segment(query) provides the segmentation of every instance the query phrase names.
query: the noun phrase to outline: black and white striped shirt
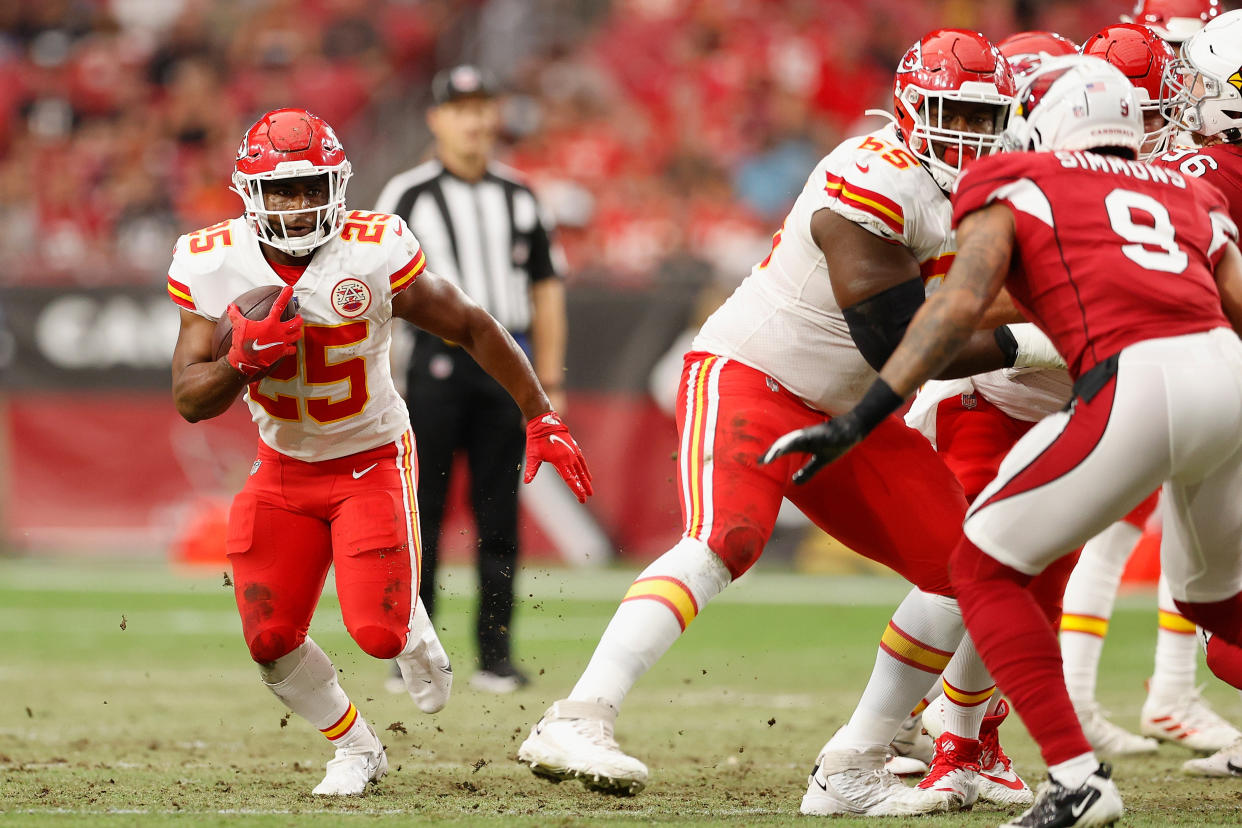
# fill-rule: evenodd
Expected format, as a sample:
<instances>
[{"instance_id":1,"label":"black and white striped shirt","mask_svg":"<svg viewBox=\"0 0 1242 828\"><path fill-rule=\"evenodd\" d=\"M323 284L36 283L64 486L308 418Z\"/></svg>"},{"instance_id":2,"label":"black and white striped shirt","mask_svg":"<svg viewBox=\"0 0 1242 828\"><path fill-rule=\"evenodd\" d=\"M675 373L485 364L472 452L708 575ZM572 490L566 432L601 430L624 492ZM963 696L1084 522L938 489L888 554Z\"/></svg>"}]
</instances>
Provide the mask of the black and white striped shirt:
<instances>
[{"instance_id":1,"label":"black and white striped shirt","mask_svg":"<svg viewBox=\"0 0 1242 828\"><path fill-rule=\"evenodd\" d=\"M498 163L489 163L484 177L476 182L465 181L448 171L439 160L432 160L391 178L376 201L376 210L404 217L424 250L429 270L453 282L515 335L526 334L531 324L530 286L541 279L558 277L563 270L563 256L551 240L550 227L529 188L519 180L516 172Z\"/></svg>"}]
</instances>

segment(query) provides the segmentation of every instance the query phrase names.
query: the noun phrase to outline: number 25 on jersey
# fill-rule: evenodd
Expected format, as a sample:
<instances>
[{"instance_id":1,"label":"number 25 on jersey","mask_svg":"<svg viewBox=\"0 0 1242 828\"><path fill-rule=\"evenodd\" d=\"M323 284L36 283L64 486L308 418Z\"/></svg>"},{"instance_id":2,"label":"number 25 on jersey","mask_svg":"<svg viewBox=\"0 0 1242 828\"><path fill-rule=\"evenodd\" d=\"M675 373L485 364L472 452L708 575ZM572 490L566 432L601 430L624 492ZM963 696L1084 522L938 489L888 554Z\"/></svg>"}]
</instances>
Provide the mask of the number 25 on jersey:
<instances>
[{"instance_id":1,"label":"number 25 on jersey","mask_svg":"<svg viewBox=\"0 0 1242 828\"><path fill-rule=\"evenodd\" d=\"M295 358L287 358L266 378L282 382L296 379L301 370L307 386L332 385L344 382L348 383L348 394L342 399L334 399L330 396L307 396L303 399L278 392L270 396L260 391L260 382L249 385L250 397L271 416L285 421L300 421L305 416L321 424L336 422L362 413L369 399L365 358L360 356L336 362L329 360L330 349L350 346L364 341L369 333L369 321L357 320L341 325L305 325L301 347Z\"/></svg>"}]
</instances>

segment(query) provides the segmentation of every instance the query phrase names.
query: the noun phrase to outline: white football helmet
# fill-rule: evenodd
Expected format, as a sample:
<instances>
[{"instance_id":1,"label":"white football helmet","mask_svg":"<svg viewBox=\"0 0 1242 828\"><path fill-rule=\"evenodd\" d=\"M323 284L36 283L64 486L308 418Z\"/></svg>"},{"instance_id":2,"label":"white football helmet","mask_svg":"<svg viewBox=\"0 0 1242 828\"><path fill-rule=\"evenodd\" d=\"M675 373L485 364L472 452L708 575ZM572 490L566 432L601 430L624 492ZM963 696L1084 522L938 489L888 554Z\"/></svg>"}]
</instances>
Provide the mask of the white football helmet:
<instances>
[{"instance_id":1,"label":"white football helmet","mask_svg":"<svg viewBox=\"0 0 1242 828\"><path fill-rule=\"evenodd\" d=\"M1017 93L1004 135L1005 148L1018 151L1082 150L1104 147L1122 147L1132 149L1136 158L1144 139L1144 125L1138 96L1129 79L1109 62L1081 54L1046 59L1038 69L1026 78Z\"/></svg>"},{"instance_id":2,"label":"white football helmet","mask_svg":"<svg viewBox=\"0 0 1242 828\"><path fill-rule=\"evenodd\" d=\"M1168 101L1162 112L1168 120L1200 136L1217 137L1228 143L1242 142L1242 10L1236 10L1216 17L1182 45L1180 57L1167 65L1162 82L1162 98Z\"/></svg>"}]
</instances>

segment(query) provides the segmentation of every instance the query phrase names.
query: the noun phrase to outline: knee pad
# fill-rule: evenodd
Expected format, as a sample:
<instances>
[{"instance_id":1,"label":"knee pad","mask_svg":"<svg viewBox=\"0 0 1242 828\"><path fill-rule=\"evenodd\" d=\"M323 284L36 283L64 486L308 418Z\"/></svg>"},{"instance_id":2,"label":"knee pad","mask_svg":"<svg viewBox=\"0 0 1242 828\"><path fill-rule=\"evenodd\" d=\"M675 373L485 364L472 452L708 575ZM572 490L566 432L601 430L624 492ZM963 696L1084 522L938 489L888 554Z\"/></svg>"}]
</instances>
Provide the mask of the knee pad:
<instances>
[{"instance_id":1,"label":"knee pad","mask_svg":"<svg viewBox=\"0 0 1242 828\"><path fill-rule=\"evenodd\" d=\"M389 659L394 658L402 652L405 645L405 631L396 632L386 627L377 625L363 625L349 629L350 635L363 651L376 659Z\"/></svg>"},{"instance_id":2,"label":"knee pad","mask_svg":"<svg viewBox=\"0 0 1242 828\"><path fill-rule=\"evenodd\" d=\"M712 551L722 560L734 580L751 568L760 556L765 545L765 538L757 528L749 526L738 526L727 531L722 539Z\"/></svg>"},{"instance_id":3,"label":"knee pad","mask_svg":"<svg viewBox=\"0 0 1242 828\"><path fill-rule=\"evenodd\" d=\"M1032 577L1000 562L988 555L964 535L950 558L950 573L955 590L960 593L963 586L969 583L998 579L1011 581L1024 588L1031 581Z\"/></svg>"},{"instance_id":4,"label":"knee pad","mask_svg":"<svg viewBox=\"0 0 1242 828\"><path fill-rule=\"evenodd\" d=\"M305 639L305 634L294 627L286 625L273 625L260 628L247 643L252 658L256 663L263 664L272 663L289 654L299 647Z\"/></svg>"},{"instance_id":5,"label":"knee pad","mask_svg":"<svg viewBox=\"0 0 1242 828\"><path fill-rule=\"evenodd\" d=\"M1218 636L1231 644L1242 646L1242 592L1229 598L1213 602L1192 602L1174 598L1174 603L1181 614L1214 636Z\"/></svg>"}]
</instances>

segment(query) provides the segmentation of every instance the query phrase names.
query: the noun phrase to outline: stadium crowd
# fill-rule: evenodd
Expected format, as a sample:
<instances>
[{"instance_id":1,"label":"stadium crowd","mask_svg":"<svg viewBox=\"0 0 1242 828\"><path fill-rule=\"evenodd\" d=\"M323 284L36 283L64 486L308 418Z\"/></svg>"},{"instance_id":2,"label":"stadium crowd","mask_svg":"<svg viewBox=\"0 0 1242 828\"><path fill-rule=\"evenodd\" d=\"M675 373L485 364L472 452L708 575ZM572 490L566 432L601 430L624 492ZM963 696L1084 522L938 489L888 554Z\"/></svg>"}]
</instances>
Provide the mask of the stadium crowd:
<instances>
[{"instance_id":1,"label":"stadium crowd","mask_svg":"<svg viewBox=\"0 0 1242 828\"><path fill-rule=\"evenodd\" d=\"M364 205L374 198L384 175L419 157L427 143L421 115L431 71L463 58L491 69L512 93L505 109L510 161L527 175L558 218L575 280L599 279L640 288L670 277L687 257L707 263L728 280L739 280L800 188L805 171L855 123L858 112L889 105L892 67L909 41L935 26L956 25L994 34L1041 27L1081 38L1125 10L1123 2L959 2L785 0L778 15L764 0L621 0L581 3L552 0L224 0L21 0L0 5L0 249L9 265L0 278L5 285L155 283L177 234L237 214L236 199L221 185L243 130L260 112L279 106L304 104L337 126L350 153L374 159L352 187L351 204Z\"/></svg>"}]
</instances>

